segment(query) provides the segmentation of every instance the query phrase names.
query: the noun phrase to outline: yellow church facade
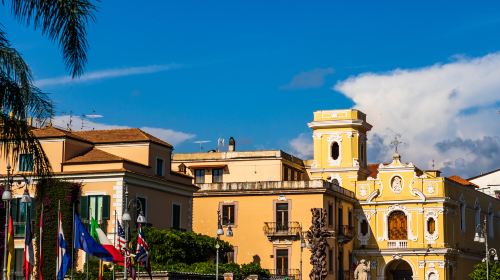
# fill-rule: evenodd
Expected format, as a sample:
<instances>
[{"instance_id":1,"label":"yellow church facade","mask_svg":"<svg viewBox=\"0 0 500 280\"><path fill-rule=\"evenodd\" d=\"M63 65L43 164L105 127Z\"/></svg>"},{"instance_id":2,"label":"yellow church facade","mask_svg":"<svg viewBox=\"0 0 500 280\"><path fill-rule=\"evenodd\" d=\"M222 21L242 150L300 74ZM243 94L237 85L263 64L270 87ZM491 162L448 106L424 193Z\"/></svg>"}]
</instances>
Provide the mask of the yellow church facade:
<instances>
[{"instance_id":1,"label":"yellow church facade","mask_svg":"<svg viewBox=\"0 0 500 280\"><path fill-rule=\"evenodd\" d=\"M286 276L290 279L308 278L312 267L309 263L310 254L307 244L301 239L311 224L311 208L323 208L327 213L327 229L331 234L326 253L327 279L352 279L355 266L363 259L369 263L369 279L417 279L424 280L447 279L467 279L475 264L480 263L485 256L485 245L474 241L476 230L486 220L486 230L490 247L500 248L500 201L479 191L476 185L457 176L441 177L439 170L424 170L404 161L397 151L387 163L368 164L366 147L371 127L365 114L357 110L331 110L314 112L313 120L308 124L312 131L314 158L310 160L301 160L282 151L236 151L233 139L227 152L214 151L207 153L173 154L172 169L194 177L193 182L201 189L193 195L193 231L215 236L219 218L226 232L231 228L233 237L220 236L235 246L233 260L239 263L258 262L277 276Z\"/></svg>"},{"instance_id":2,"label":"yellow church facade","mask_svg":"<svg viewBox=\"0 0 500 280\"><path fill-rule=\"evenodd\" d=\"M366 147L367 133L371 127L366 121L366 117L362 112L354 110L315 111L314 120L308 125L313 131L314 157L308 170L312 179L336 180L343 187L354 192L356 197L355 212L355 232L353 258L354 264L363 259L370 262L370 279L467 279L475 264L480 263L485 256L485 245L474 241L477 226L487 220L486 230L490 247L499 248L500 242L500 201L477 190L477 186L457 176L440 177L440 171L430 170L420 170L411 163L403 163L400 155L395 153L390 163L370 164L366 163Z\"/></svg>"}]
</instances>

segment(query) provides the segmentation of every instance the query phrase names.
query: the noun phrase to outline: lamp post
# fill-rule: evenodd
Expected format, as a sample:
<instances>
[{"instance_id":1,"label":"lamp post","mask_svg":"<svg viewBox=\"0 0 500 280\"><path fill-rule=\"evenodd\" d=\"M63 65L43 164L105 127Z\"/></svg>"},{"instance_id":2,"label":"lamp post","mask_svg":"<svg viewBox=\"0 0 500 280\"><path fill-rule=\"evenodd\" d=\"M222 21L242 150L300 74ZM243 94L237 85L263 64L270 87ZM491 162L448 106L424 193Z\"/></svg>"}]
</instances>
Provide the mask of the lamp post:
<instances>
[{"instance_id":1,"label":"lamp post","mask_svg":"<svg viewBox=\"0 0 500 280\"><path fill-rule=\"evenodd\" d=\"M476 230L474 240L476 242L485 244L485 257L483 260L486 264L486 280L489 280L489 261L491 256L495 257L494 258L494 261L498 261L498 257L497 252L495 248L488 248L487 222L487 218L485 214L484 219L484 220L482 224L481 223L476 226Z\"/></svg>"},{"instance_id":2,"label":"lamp post","mask_svg":"<svg viewBox=\"0 0 500 280\"><path fill-rule=\"evenodd\" d=\"M128 187L129 186L125 185L125 206L124 210L122 214L122 221L124 225L125 235L125 245L124 268L124 274L123 279L128 279L127 270L127 258L130 256L127 256L128 249L128 242L129 238L128 233L128 227L129 227L128 223L132 220L128 210L130 207L130 203L134 201L138 202L139 206L138 211L139 209L139 214L137 218L137 223L139 224L143 224L147 223L146 217L143 214L143 206L140 200L134 199L128 201ZM136 206L137 208L137 203Z\"/></svg>"},{"instance_id":3,"label":"lamp post","mask_svg":"<svg viewBox=\"0 0 500 280\"><path fill-rule=\"evenodd\" d=\"M10 175L11 168L10 164L8 165L7 166L7 174L6 181L4 187L4 191L2 195L2 200L4 201L5 213L5 220L4 241L4 245L3 268L3 280L7 280L7 264L8 230L8 225L10 206L10 202L12 199L12 194L10 189L11 181L11 173Z\"/></svg>"},{"instance_id":4,"label":"lamp post","mask_svg":"<svg viewBox=\"0 0 500 280\"><path fill-rule=\"evenodd\" d=\"M224 230L222 226L220 212L220 210L217 211L218 220L218 224L216 234L217 235L215 249L216 247L216 280L218 280L219 270L218 268L219 264L219 250L220 246L219 241L220 236L224 235ZM231 226L229 226L227 230L226 236L228 237L232 237L233 236L233 232Z\"/></svg>"},{"instance_id":5,"label":"lamp post","mask_svg":"<svg viewBox=\"0 0 500 280\"><path fill-rule=\"evenodd\" d=\"M303 264L302 256L304 248L306 248L307 245L302 231L302 227L301 226L300 241L300 264L299 268L300 270L300 275L299 280L302 280L302 274L303 268L302 270Z\"/></svg>"}]
</instances>

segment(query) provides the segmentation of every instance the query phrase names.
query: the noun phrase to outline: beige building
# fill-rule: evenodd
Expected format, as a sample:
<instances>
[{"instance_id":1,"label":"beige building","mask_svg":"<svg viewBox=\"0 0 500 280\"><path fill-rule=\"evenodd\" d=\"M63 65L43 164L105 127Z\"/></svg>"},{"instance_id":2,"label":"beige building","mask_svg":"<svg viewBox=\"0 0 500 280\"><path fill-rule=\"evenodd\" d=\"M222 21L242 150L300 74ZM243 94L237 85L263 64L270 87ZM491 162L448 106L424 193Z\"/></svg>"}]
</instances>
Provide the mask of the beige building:
<instances>
[{"instance_id":1,"label":"beige building","mask_svg":"<svg viewBox=\"0 0 500 280\"><path fill-rule=\"evenodd\" d=\"M311 224L311 208L319 207L327 210L329 230L333 233L327 252L328 279L353 279L353 267L362 259L369 261L369 279L389 280L408 279L434 280L439 279L466 279L474 266L485 258L485 244L473 241L477 230L484 229L484 237L492 248L500 249L500 201L494 197L498 170L467 180L458 176L442 177L438 170L422 170L410 162L404 162L398 152L386 163L369 164L367 160L367 141L371 127L365 114L357 110L331 110L314 112L313 120L308 124L312 131L314 158L303 162L281 151L258 151L236 152L233 145L228 152L174 154L172 168L193 176L200 190L194 194L193 217L193 231L215 236L218 221L217 209L226 230L232 228L235 236L223 238L236 246L235 260L240 263L258 261L275 274L291 277L307 277L311 269L308 260L310 255L309 250L300 250L300 236Z\"/></svg>"},{"instance_id":2,"label":"beige building","mask_svg":"<svg viewBox=\"0 0 500 280\"><path fill-rule=\"evenodd\" d=\"M349 272L354 232L354 193L341 187L334 183L319 179L309 181L309 176L302 160L280 150L264 151L237 151L230 144L228 152L217 152L182 154L173 154L172 169L192 175L195 184L201 189L194 194L193 211L193 231L215 237L217 231L219 210L221 223L226 234L230 227L234 236L220 236L235 246L233 260L238 263L258 262L263 267L270 270L273 275L298 279L302 276L305 280L311 270L309 249L300 246L304 235L311 225L311 208L322 208L327 210L327 230L333 234L329 242L330 249L326 252L327 258L328 279L338 279ZM235 144L233 139L230 143Z\"/></svg>"},{"instance_id":3,"label":"beige building","mask_svg":"<svg viewBox=\"0 0 500 280\"><path fill-rule=\"evenodd\" d=\"M47 127L34 130L34 134L39 140L50 162L55 177L82 184L80 213L84 222L92 217L99 221L111 241L115 225L115 215L119 221L124 207L125 186L127 186L130 200L139 200L148 223L157 228L170 228L192 231L192 193L199 189L192 184L192 176L170 170L172 149L171 145L139 129L123 129L80 131L69 131L54 127ZM0 161L1 174L6 175L6 166L10 163L14 174L30 176L33 165L32 155L22 154L17 162L6 162L5 158ZM16 250L22 255L25 215L22 207L14 211L14 221L21 230L17 231ZM18 188L14 195L13 208L17 206L23 190ZM134 206L130 210L133 219L138 214ZM20 269L20 264L16 262L16 271ZM34 189L29 192L34 196ZM86 258L78 258L83 262Z\"/></svg>"}]
</instances>

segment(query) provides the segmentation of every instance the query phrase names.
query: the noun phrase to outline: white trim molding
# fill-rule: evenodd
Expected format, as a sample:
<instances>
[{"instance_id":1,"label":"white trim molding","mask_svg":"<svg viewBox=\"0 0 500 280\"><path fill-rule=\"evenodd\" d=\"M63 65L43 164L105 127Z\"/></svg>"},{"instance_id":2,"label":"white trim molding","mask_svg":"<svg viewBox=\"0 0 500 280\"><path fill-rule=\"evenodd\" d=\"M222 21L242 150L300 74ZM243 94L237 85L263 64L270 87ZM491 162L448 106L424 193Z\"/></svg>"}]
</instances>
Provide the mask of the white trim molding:
<instances>
[{"instance_id":1,"label":"white trim molding","mask_svg":"<svg viewBox=\"0 0 500 280\"><path fill-rule=\"evenodd\" d=\"M425 234L425 238L428 244L434 244L438 238L438 231L439 227L438 222L438 214L436 211L432 210L427 210L424 215L425 219L424 220ZM428 222L430 219L434 219L435 228L433 233L430 233L428 227Z\"/></svg>"},{"instance_id":2,"label":"white trim molding","mask_svg":"<svg viewBox=\"0 0 500 280\"><path fill-rule=\"evenodd\" d=\"M385 210L383 222L384 223L383 227L384 231L383 234L382 241L385 241L389 240L388 235L388 219L390 214L395 211L401 211L406 215L407 219L407 228L408 240L415 241L419 238L417 236L413 234L412 223L412 216L410 212L405 206L399 204L395 204L390 206Z\"/></svg>"},{"instance_id":3,"label":"white trim molding","mask_svg":"<svg viewBox=\"0 0 500 280\"><path fill-rule=\"evenodd\" d=\"M340 134L332 134L327 138L328 148L328 164L331 166L339 166L341 165L342 155L342 135ZM332 156L332 147L333 143L337 143L339 148L339 155L337 159L333 159Z\"/></svg>"}]
</instances>

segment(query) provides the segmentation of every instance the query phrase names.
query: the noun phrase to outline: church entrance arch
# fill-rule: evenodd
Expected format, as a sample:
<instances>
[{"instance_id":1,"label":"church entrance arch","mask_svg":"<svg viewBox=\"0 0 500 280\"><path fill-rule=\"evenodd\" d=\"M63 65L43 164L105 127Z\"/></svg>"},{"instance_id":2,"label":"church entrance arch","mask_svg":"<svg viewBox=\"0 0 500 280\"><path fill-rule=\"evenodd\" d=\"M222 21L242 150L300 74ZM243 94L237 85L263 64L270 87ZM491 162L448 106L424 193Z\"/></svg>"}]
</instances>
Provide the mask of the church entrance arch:
<instances>
[{"instance_id":1,"label":"church entrance arch","mask_svg":"<svg viewBox=\"0 0 500 280\"><path fill-rule=\"evenodd\" d=\"M393 260L386 265L385 272L385 279L388 280L409 280L413 279L413 272L411 267L409 263L403 260Z\"/></svg>"}]
</instances>

